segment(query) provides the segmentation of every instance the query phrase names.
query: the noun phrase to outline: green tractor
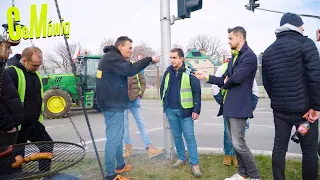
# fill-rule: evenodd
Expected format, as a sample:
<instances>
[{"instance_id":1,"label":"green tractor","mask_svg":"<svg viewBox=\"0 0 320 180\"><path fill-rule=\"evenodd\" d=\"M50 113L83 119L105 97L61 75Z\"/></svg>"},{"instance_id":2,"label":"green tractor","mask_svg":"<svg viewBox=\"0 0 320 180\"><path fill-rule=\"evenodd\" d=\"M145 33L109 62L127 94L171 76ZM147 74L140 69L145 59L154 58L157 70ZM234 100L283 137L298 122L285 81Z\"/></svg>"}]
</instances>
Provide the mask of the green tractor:
<instances>
[{"instance_id":1,"label":"green tractor","mask_svg":"<svg viewBox=\"0 0 320 180\"><path fill-rule=\"evenodd\" d=\"M93 108L99 111L99 108L97 107L95 95L96 73L100 57L102 56L78 56L75 63L77 68L76 78L74 76L72 73L66 74L47 74L42 76L42 78L44 89L44 114L47 118L52 119L61 118L66 117L73 106L77 106L81 105L80 98L78 97L82 96L84 101L84 106L89 109ZM77 91L76 79L78 80L81 87L81 92L80 96Z\"/></svg>"}]
</instances>

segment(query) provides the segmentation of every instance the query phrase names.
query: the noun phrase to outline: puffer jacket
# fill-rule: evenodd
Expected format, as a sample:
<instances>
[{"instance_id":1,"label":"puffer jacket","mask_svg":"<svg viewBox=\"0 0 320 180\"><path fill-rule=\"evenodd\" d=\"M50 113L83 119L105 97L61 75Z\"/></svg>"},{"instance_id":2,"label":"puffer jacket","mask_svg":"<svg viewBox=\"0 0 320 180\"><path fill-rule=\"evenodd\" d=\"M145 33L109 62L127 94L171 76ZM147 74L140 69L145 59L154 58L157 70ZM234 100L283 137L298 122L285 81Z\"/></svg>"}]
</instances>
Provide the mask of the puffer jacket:
<instances>
[{"instance_id":1,"label":"puffer jacket","mask_svg":"<svg viewBox=\"0 0 320 180\"><path fill-rule=\"evenodd\" d=\"M128 92L129 100L132 101L133 101L138 98L138 95L141 99L143 96L144 92L146 88L146 82L144 77L141 72L138 74L138 78L137 79L137 75L129 77L128 78ZM140 87L138 86L138 82L140 82ZM139 81L138 79L139 77ZM140 88L141 86L141 90Z\"/></svg>"},{"instance_id":2,"label":"puffer jacket","mask_svg":"<svg viewBox=\"0 0 320 180\"><path fill-rule=\"evenodd\" d=\"M274 111L287 112L305 113L311 108L320 112L320 60L319 53L313 41L305 36L303 34L301 30L287 23L286 25L282 26L276 30L276 34L277 38L275 42L268 47L265 51L262 58L262 70L263 84L271 100L271 106Z\"/></svg>"}]
</instances>

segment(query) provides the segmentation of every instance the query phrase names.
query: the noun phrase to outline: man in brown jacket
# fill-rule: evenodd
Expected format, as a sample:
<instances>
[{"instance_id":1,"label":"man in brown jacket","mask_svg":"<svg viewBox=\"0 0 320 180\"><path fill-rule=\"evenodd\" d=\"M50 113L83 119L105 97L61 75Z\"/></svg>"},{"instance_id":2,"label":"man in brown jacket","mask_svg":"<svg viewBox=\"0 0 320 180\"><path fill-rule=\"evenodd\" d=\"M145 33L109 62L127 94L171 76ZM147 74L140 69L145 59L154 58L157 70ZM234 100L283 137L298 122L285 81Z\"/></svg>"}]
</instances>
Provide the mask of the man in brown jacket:
<instances>
[{"instance_id":1,"label":"man in brown jacket","mask_svg":"<svg viewBox=\"0 0 320 180\"><path fill-rule=\"evenodd\" d=\"M147 130L145 125L144 120L141 115L141 111L140 100L143 96L144 92L146 88L146 82L144 77L140 71L137 75L130 77L128 77L128 86L129 104L129 109L126 110L125 109L124 116L124 142L126 149L125 154L124 152L123 157L129 157L132 153L132 148L130 136L129 129L128 110L130 109L130 110L135 120L139 130L141 137L143 141L148 154L149 158L151 158L160 154L163 152L163 149L158 149L154 147L153 146L147 134Z\"/></svg>"}]
</instances>

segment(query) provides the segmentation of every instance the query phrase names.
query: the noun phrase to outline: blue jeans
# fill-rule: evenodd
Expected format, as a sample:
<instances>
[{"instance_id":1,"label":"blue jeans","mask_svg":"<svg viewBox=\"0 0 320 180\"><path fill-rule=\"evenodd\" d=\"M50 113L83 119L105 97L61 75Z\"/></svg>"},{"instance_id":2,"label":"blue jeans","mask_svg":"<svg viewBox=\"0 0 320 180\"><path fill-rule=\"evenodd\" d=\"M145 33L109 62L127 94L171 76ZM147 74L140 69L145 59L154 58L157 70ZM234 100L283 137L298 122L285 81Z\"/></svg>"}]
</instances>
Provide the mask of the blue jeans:
<instances>
[{"instance_id":1,"label":"blue jeans","mask_svg":"<svg viewBox=\"0 0 320 180\"><path fill-rule=\"evenodd\" d=\"M235 156L235 151L232 144L231 138L230 138L226 122L227 120L227 118L225 117L223 117L224 121L224 151L226 156Z\"/></svg>"},{"instance_id":2,"label":"blue jeans","mask_svg":"<svg viewBox=\"0 0 320 180\"><path fill-rule=\"evenodd\" d=\"M182 133L184 137L186 142L189 156L189 161L190 165L195 165L199 163L199 158L197 149L197 145L194 134L194 121L191 117L183 118L181 117L180 110L178 109L173 109L167 108L165 112L171 127L177 152L178 158L179 159L185 161L186 159L184 141L183 143L182 135Z\"/></svg>"},{"instance_id":3,"label":"blue jeans","mask_svg":"<svg viewBox=\"0 0 320 180\"><path fill-rule=\"evenodd\" d=\"M114 112L102 111L103 116L104 115L106 127L106 135L105 156L106 175L111 176L115 174L115 170L116 164L117 162L117 169L122 169L123 166L124 168L125 163L123 157L123 147L122 142L124 130L123 128L124 124L124 113L122 112Z\"/></svg>"},{"instance_id":4,"label":"blue jeans","mask_svg":"<svg viewBox=\"0 0 320 180\"><path fill-rule=\"evenodd\" d=\"M151 142L147 134L147 130L145 125L144 120L141 115L141 112L140 99L135 99L137 100L131 101L129 103L129 109L125 110L124 113L124 137L123 135L124 140L124 144L131 144L131 142L129 130L129 125L128 110L130 109L131 112L135 120L139 130L140 134L146 149L151 143Z\"/></svg>"}]
</instances>

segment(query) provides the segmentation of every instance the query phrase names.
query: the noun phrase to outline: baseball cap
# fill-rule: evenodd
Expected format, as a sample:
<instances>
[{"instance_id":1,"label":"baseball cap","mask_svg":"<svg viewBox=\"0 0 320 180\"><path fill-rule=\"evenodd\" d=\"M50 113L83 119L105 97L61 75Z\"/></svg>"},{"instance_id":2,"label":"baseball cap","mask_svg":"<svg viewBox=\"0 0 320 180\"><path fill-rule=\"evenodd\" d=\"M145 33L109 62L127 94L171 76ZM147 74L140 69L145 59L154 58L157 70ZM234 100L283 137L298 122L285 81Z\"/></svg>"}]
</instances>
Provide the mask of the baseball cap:
<instances>
[{"instance_id":1,"label":"baseball cap","mask_svg":"<svg viewBox=\"0 0 320 180\"><path fill-rule=\"evenodd\" d=\"M7 41L0 33L0 43L5 42L5 41L11 44L11 46L15 46L19 45L20 41L21 40L17 41L14 41L9 38Z\"/></svg>"}]
</instances>

